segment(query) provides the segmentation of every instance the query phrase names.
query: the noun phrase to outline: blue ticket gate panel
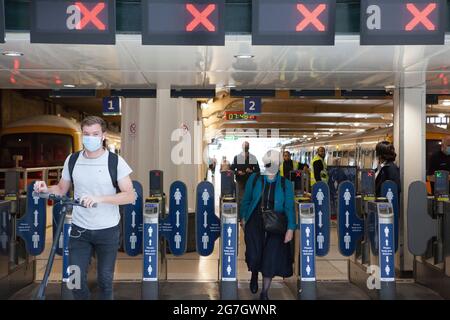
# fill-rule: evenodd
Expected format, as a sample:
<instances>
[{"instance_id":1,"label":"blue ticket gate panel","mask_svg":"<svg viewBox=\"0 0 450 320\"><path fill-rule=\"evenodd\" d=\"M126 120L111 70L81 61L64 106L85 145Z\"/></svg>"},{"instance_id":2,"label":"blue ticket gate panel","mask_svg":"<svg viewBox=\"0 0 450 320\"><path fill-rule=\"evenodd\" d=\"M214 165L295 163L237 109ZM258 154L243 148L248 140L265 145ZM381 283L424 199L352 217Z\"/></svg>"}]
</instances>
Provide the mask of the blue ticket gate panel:
<instances>
[{"instance_id":1,"label":"blue ticket gate panel","mask_svg":"<svg viewBox=\"0 0 450 320\"><path fill-rule=\"evenodd\" d=\"M237 204L233 198L228 201L226 199L222 199L221 212L221 249L220 294L222 300L233 300L237 299L237 257L238 241Z\"/></svg>"},{"instance_id":2,"label":"blue ticket gate panel","mask_svg":"<svg viewBox=\"0 0 450 320\"><path fill-rule=\"evenodd\" d=\"M133 181L133 186L135 193L136 198L133 203L121 207L123 214L123 223L124 245L124 251L130 256L136 256L142 253L143 243L143 189L141 184L137 181Z\"/></svg>"},{"instance_id":3,"label":"blue ticket gate panel","mask_svg":"<svg viewBox=\"0 0 450 320\"><path fill-rule=\"evenodd\" d=\"M357 242L360 241L363 236L364 230L364 221L358 217L356 213L355 190L353 183L349 181L344 181L339 185L338 190L338 245L340 253L345 256L351 256L355 251Z\"/></svg>"},{"instance_id":4,"label":"blue ticket gate panel","mask_svg":"<svg viewBox=\"0 0 450 320\"><path fill-rule=\"evenodd\" d=\"M32 256L36 256L42 253L45 247L46 213L46 200L38 197L33 197L34 181L27 186L27 206L26 213L24 216L17 220L16 230L18 236L24 240L28 254Z\"/></svg>"},{"instance_id":5,"label":"blue ticket gate panel","mask_svg":"<svg viewBox=\"0 0 450 320\"><path fill-rule=\"evenodd\" d=\"M186 252L187 238L187 187L182 181L176 181L171 184L170 190L169 207L169 213L167 217L160 222L159 228L160 234L168 241L170 252L176 256L182 255Z\"/></svg>"},{"instance_id":6,"label":"blue ticket gate panel","mask_svg":"<svg viewBox=\"0 0 450 320\"><path fill-rule=\"evenodd\" d=\"M399 235L399 201L398 186L394 181L388 180L383 183L381 187L381 196L385 198L391 205L393 210L394 218L393 216L394 222L394 243L395 253L398 249Z\"/></svg>"},{"instance_id":7,"label":"blue ticket gate panel","mask_svg":"<svg viewBox=\"0 0 450 320\"><path fill-rule=\"evenodd\" d=\"M220 219L215 214L214 187L212 183L205 181L199 183L197 187L196 198L196 244L197 252L202 256L207 256L211 255L214 249L215 241L219 238L221 230L220 227Z\"/></svg>"},{"instance_id":8,"label":"blue ticket gate panel","mask_svg":"<svg viewBox=\"0 0 450 320\"><path fill-rule=\"evenodd\" d=\"M324 182L321 181L314 184L312 190L312 198L314 205L315 213L315 223L316 249L315 251L317 256L324 256L328 254L330 246L330 197L329 186Z\"/></svg>"},{"instance_id":9,"label":"blue ticket gate panel","mask_svg":"<svg viewBox=\"0 0 450 320\"><path fill-rule=\"evenodd\" d=\"M370 289L378 289L378 297L383 300L392 300L396 298L395 273L395 229L393 207L389 202L369 202L368 205L369 214L376 217L372 221L375 221L373 234L370 238L370 242L376 242L376 244L371 244L372 251L371 260L371 272L375 273L373 277L368 279L367 286Z\"/></svg>"},{"instance_id":10,"label":"blue ticket gate panel","mask_svg":"<svg viewBox=\"0 0 450 320\"><path fill-rule=\"evenodd\" d=\"M161 203L156 199L147 199L144 207L143 226L143 266L142 289L142 300L157 300L159 296L158 276L159 268L158 254L159 244L159 216Z\"/></svg>"},{"instance_id":11,"label":"blue ticket gate panel","mask_svg":"<svg viewBox=\"0 0 450 320\"><path fill-rule=\"evenodd\" d=\"M300 255L299 264L300 274L298 295L298 299L307 300L316 300L316 280L315 247L316 243L315 238L315 212L313 203L299 203L300 240Z\"/></svg>"}]
</instances>

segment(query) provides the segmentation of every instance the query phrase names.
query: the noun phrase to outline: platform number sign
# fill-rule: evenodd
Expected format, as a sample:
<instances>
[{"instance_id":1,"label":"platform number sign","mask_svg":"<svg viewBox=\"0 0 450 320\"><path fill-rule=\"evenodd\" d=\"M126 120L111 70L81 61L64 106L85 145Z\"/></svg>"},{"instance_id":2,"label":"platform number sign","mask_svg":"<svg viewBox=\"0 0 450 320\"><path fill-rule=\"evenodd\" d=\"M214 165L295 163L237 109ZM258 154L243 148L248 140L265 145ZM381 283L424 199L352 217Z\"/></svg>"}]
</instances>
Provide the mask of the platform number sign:
<instances>
[{"instance_id":1,"label":"platform number sign","mask_svg":"<svg viewBox=\"0 0 450 320\"><path fill-rule=\"evenodd\" d=\"M115 96L113 97L104 97L103 100L103 115L120 115L121 113L121 102L120 97Z\"/></svg>"},{"instance_id":2,"label":"platform number sign","mask_svg":"<svg viewBox=\"0 0 450 320\"><path fill-rule=\"evenodd\" d=\"M253 97L249 98L245 98L244 101L244 113L249 114L260 114L261 112L261 108L262 102L260 97Z\"/></svg>"}]
</instances>

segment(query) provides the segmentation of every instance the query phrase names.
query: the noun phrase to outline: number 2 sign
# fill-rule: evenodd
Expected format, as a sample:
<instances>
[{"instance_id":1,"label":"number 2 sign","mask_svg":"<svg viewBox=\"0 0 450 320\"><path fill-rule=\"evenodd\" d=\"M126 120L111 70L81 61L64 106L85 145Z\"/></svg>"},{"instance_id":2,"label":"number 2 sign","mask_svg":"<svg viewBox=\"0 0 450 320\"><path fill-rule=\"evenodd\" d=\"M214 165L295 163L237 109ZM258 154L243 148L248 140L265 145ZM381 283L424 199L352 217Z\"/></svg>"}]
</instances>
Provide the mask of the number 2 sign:
<instances>
[{"instance_id":1,"label":"number 2 sign","mask_svg":"<svg viewBox=\"0 0 450 320\"><path fill-rule=\"evenodd\" d=\"M262 106L261 98L259 97L252 97L250 98L245 98L244 101L244 112L247 114L260 114L261 112L261 104Z\"/></svg>"}]
</instances>

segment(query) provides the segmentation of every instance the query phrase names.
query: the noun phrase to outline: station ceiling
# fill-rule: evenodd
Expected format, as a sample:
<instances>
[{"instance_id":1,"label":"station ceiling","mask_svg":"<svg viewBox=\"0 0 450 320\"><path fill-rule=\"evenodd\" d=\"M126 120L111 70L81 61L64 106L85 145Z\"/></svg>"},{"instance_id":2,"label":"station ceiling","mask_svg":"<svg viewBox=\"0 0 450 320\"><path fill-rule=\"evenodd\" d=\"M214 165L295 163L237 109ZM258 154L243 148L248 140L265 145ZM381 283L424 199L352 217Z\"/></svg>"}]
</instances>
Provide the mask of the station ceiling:
<instances>
[{"instance_id":1,"label":"station ceiling","mask_svg":"<svg viewBox=\"0 0 450 320\"><path fill-rule=\"evenodd\" d=\"M131 88L135 89L183 87L208 88L215 87L217 92L227 91L227 85L243 89L314 90L385 90L386 86L400 87L406 76L408 86L426 85L427 93L450 94L450 36L446 37L446 44L441 46L359 46L359 35L337 35L335 46L308 46L304 47L284 46L251 46L251 38L247 35L226 36L226 45L221 47L187 46L142 46L140 35L117 35L117 45L79 45L31 44L27 33L7 33L7 43L0 45L0 51L22 51L23 56L16 58L0 55L0 89L64 89L70 86L80 89L93 89L102 90ZM203 122L208 128L221 131L231 128L277 128L287 136L310 135L315 132L319 134L333 132L352 132L388 126L392 123L393 99L264 99L263 114L255 121L225 121L223 112L243 110L242 99L234 99L226 95L203 112ZM59 99L58 101L71 108L84 112L101 113L101 98L84 99ZM434 112L445 112L445 108L434 107ZM252 58L239 58L249 54Z\"/></svg>"},{"instance_id":2,"label":"station ceiling","mask_svg":"<svg viewBox=\"0 0 450 320\"><path fill-rule=\"evenodd\" d=\"M221 87L233 85L243 88L262 89L382 89L387 85L399 85L402 76L411 74L418 75L411 85L426 83L428 93L446 93L450 91L448 79L450 75L450 36L446 37L446 45L438 46L359 46L359 35L337 35L335 46L251 46L251 38L247 35L226 36L226 46L220 47L190 46L142 46L140 35L117 35L117 45L90 45L30 44L28 33L6 33L7 42L0 45L0 51L17 51L25 54L19 58L0 55L0 87L15 89L53 89L62 88L66 85L74 85L78 88L110 89L115 88L147 88L151 86L168 89L172 86ZM241 59L241 55L253 55L251 59Z\"/></svg>"}]
</instances>

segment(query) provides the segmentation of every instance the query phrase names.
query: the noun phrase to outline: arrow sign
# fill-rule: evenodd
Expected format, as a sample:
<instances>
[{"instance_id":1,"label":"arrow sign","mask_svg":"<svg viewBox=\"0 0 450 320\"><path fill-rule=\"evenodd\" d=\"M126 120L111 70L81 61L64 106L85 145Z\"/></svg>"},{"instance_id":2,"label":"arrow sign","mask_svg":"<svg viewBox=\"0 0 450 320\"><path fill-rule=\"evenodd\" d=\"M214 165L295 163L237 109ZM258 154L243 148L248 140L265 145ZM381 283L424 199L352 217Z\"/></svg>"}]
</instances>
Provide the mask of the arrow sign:
<instances>
[{"instance_id":1,"label":"arrow sign","mask_svg":"<svg viewBox=\"0 0 450 320\"><path fill-rule=\"evenodd\" d=\"M318 224L319 228L322 228L323 224L322 222L322 218L323 214L322 211L320 211L318 212L319 218L319 222Z\"/></svg>"},{"instance_id":2,"label":"arrow sign","mask_svg":"<svg viewBox=\"0 0 450 320\"><path fill-rule=\"evenodd\" d=\"M345 214L345 225L347 229L350 225L349 224L349 215L350 215L348 211L346 211Z\"/></svg>"},{"instance_id":3,"label":"arrow sign","mask_svg":"<svg viewBox=\"0 0 450 320\"><path fill-rule=\"evenodd\" d=\"M229 255L228 257L228 263L232 262L231 261L231 257Z\"/></svg>"},{"instance_id":4,"label":"arrow sign","mask_svg":"<svg viewBox=\"0 0 450 320\"><path fill-rule=\"evenodd\" d=\"M231 240L228 240L228 246L231 246Z\"/></svg>"},{"instance_id":5,"label":"arrow sign","mask_svg":"<svg viewBox=\"0 0 450 320\"><path fill-rule=\"evenodd\" d=\"M207 218L208 214L205 210L203 214L204 216L204 225L203 223L204 228L207 228L208 224L207 223Z\"/></svg>"},{"instance_id":6,"label":"arrow sign","mask_svg":"<svg viewBox=\"0 0 450 320\"><path fill-rule=\"evenodd\" d=\"M37 227L38 225L38 215L39 213L36 209L34 212L34 226Z\"/></svg>"},{"instance_id":7,"label":"arrow sign","mask_svg":"<svg viewBox=\"0 0 450 320\"><path fill-rule=\"evenodd\" d=\"M180 222L179 215L180 217L180 213L177 209L176 214L176 227L179 228L180 224L179 220Z\"/></svg>"},{"instance_id":8,"label":"arrow sign","mask_svg":"<svg viewBox=\"0 0 450 320\"><path fill-rule=\"evenodd\" d=\"M136 225L135 220L136 222L136 213L133 209L132 216L132 221L131 225L133 229L134 229Z\"/></svg>"}]
</instances>

